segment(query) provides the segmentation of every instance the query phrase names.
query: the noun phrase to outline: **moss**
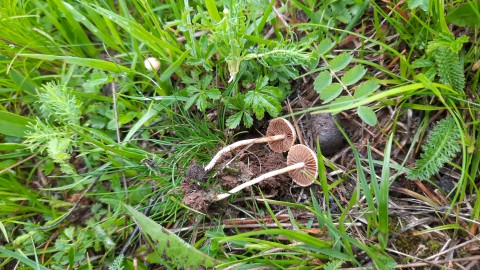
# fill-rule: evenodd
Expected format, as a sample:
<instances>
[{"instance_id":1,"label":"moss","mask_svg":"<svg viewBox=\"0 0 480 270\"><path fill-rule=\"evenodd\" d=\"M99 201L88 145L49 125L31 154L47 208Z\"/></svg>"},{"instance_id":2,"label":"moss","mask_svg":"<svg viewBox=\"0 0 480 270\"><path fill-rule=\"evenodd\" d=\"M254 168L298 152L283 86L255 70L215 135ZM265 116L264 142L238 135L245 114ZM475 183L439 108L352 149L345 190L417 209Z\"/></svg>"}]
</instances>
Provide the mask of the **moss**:
<instances>
[{"instance_id":1,"label":"moss","mask_svg":"<svg viewBox=\"0 0 480 270\"><path fill-rule=\"evenodd\" d=\"M416 257L423 258L428 257L435 254L439 252L442 246L439 241L431 238L426 235L419 235L403 234L405 235L400 235L393 239L393 243L397 250L402 252L408 254L414 255ZM411 259L407 257L401 263L406 263Z\"/></svg>"}]
</instances>

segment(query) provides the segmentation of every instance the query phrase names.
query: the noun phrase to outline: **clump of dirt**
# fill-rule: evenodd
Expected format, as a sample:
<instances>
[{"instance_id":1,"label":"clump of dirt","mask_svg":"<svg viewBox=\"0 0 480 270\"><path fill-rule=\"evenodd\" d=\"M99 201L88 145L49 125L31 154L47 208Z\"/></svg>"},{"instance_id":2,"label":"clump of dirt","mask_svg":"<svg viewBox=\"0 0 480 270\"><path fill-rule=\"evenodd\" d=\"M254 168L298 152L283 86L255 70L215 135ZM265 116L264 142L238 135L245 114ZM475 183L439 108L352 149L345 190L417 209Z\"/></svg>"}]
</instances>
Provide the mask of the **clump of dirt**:
<instances>
[{"instance_id":1,"label":"clump of dirt","mask_svg":"<svg viewBox=\"0 0 480 270\"><path fill-rule=\"evenodd\" d=\"M196 210L202 211L206 211L211 202L211 201L208 200L208 195L206 191L202 190L196 190L192 192L187 194L186 193L182 201L184 204Z\"/></svg>"},{"instance_id":2,"label":"clump of dirt","mask_svg":"<svg viewBox=\"0 0 480 270\"><path fill-rule=\"evenodd\" d=\"M305 126L307 130L307 134L309 137L311 146L315 145L317 140L319 140L321 150L323 155L331 155L337 153L344 145L344 137L335 124L333 120L338 118L328 113L322 113L320 114L313 114L308 117L308 122Z\"/></svg>"},{"instance_id":3,"label":"clump of dirt","mask_svg":"<svg viewBox=\"0 0 480 270\"><path fill-rule=\"evenodd\" d=\"M207 179L207 173L204 168L204 167L195 163L192 163L189 167L186 173L186 177L189 179L195 179L199 181L205 182Z\"/></svg>"},{"instance_id":4,"label":"clump of dirt","mask_svg":"<svg viewBox=\"0 0 480 270\"><path fill-rule=\"evenodd\" d=\"M193 162L189 167L184 178L182 180L180 186L183 194L185 195L182 201L187 206L197 210L205 211L210 203L207 195L207 191L205 191L200 183L206 182L207 178L207 173L204 168L204 167Z\"/></svg>"},{"instance_id":5,"label":"clump of dirt","mask_svg":"<svg viewBox=\"0 0 480 270\"><path fill-rule=\"evenodd\" d=\"M222 166L224 168L222 174L220 178L221 179L220 184L225 190L229 190L249 180L253 175L249 166L242 161L237 161L239 162L234 162L228 165Z\"/></svg>"},{"instance_id":6,"label":"clump of dirt","mask_svg":"<svg viewBox=\"0 0 480 270\"><path fill-rule=\"evenodd\" d=\"M282 168L286 166L286 159L284 154L272 152L266 145L253 145L247 149L239 150L238 155L232 155L235 159L226 159L223 163L218 165L215 169L218 170L215 174L218 184L204 185L198 183L206 183L207 179L207 174L202 166L193 163L188 169L185 177L181 183L181 188L184 195L183 203L188 206L194 209L207 212L214 201L216 194L230 190L252 179L268 172ZM266 179L255 185L261 189L263 194L271 196L282 196L287 194L291 185L291 180L287 173ZM255 192L258 188L250 188ZM247 189L242 192L248 192L249 188Z\"/></svg>"}]
</instances>

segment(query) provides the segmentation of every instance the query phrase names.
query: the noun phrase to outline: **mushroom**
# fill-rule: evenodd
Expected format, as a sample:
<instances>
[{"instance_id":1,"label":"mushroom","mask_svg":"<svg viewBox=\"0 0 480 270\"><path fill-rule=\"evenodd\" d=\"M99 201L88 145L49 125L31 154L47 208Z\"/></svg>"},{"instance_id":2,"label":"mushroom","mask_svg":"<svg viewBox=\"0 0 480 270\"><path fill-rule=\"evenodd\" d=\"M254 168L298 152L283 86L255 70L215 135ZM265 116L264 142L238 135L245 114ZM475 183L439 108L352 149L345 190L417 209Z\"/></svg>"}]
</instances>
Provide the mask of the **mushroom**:
<instances>
[{"instance_id":1,"label":"mushroom","mask_svg":"<svg viewBox=\"0 0 480 270\"><path fill-rule=\"evenodd\" d=\"M309 186L318 175L318 164L316 154L309 147L299 144L291 147L287 157L287 167L269 172L242 184L232 189L226 193L220 194L215 197L214 201L222 200L239 191L245 188L258 183L268 178L288 172L293 181L302 187Z\"/></svg>"},{"instance_id":2,"label":"mushroom","mask_svg":"<svg viewBox=\"0 0 480 270\"><path fill-rule=\"evenodd\" d=\"M149 57L144 60L144 65L146 69L150 71L153 70L158 71L160 69L161 65L161 63L157 58L153 57Z\"/></svg>"},{"instance_id":3,"label":"mushroom","mask_svg":"<svg viewBox=\"0 0 480 270\"><path fill-rule=\"evenodd\" d=\"M266 136L267 137L263 137L254 139L249 139L236 142L221 149L212 159L206 166L205 169L206 172L210 171L223 155L239 147L259 143L263 143L267 142L269 146L274 152L281 153L289 150L292 146L296 139L296 135L294 127L290 123L290 122L282 118L277 118L272 120L271 120L267 129Z\"/></svg>"}]
</instances>

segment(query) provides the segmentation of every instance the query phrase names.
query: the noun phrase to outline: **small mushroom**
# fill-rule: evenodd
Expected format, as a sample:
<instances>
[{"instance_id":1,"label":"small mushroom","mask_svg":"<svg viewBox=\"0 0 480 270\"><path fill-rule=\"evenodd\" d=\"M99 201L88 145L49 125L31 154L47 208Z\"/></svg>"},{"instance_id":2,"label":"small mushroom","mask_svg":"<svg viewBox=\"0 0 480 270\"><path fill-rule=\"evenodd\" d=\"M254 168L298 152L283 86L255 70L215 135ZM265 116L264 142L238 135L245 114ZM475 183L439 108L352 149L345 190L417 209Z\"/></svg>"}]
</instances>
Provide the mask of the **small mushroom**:
<instances>
[{"instance_id":1,"label":"small mushroom","mask_svg":"<svg viewBox=\"0 0 480 270\"><path fill-rule=\"evenodd\" d=\"M210 171L223 155L239 147L259 143L263 143L267 142L270 148L275 152L279 153L287 151L291 148L296 139L296 135L294 127L290 123L290 122L282 118L277 118L270 121L268 128L267 127L266 137L244 140L236 142L221 149L212 159L206 166L205 169L206 172Z\"/></svg>"},{"instance_id":2,"label":"small mushroom","mask_svg":"<svg viewBox=\"0 0 480 270\"><path fill-rule=\"evenodd\" d=\"M297 144L299 145L292 146L287 157L287 167L269 172L242 184L232 189L226 193L220 194L215 197L214 201L222 200L239 191L245 188L258 183L268 178L288 172L293 181L299 185L304 187L312 184L314 179L318 176L318 164L316 154L308 146Z\"/></svg>"},{"instance_id":3,"label":"small mushroom","mask_svg":"<svg viewBox=\"0 0 480 270\"><path fill-rule=\"evenodd\" d=\"M144 60L144 65L146 69L150 71L153 70L158 71L160 69L161 65L161 63L157 58L153 57L149 57Z\"/></svg>"}]
</instances>

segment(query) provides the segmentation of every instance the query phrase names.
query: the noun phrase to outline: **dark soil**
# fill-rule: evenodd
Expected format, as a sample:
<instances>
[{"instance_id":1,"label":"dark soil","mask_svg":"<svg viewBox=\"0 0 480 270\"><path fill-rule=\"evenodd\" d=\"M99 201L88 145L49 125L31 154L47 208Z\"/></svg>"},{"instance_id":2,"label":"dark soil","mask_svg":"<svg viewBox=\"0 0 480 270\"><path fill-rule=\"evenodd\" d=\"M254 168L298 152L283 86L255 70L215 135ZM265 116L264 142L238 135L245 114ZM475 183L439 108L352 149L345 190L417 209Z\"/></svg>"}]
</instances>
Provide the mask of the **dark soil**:
<instances>
[{"instance_id":1,"label":"dark soil","mask_svg":"<svg viewBox=\"0 0 480 270\"><path fill-rule=\"evenodd\" d=\"M192 164L188 170L186 177L182 180L181 187L185 196L183 200L184 204L192 208L200 211L204 211L208 210L208 206L213 203L213 197L212 190L218 193L225 192L245 182L268 172L282 168L286 166L286 154L272 152L267 145L254 145L245 149L237 149L233 159L225 159L224 162L216 166L213 171L217 182L205 187L199 185L197 181L201 179L205 179L205 172L202 167L197 164ZM274 177L268 178L254 186L246 189L241 192L254 196L260 195L259 190L266 196L272 197L277 196L285 196L289 192L292 182L288 174L285 174Z\"/></svg>"}]
</instances>

